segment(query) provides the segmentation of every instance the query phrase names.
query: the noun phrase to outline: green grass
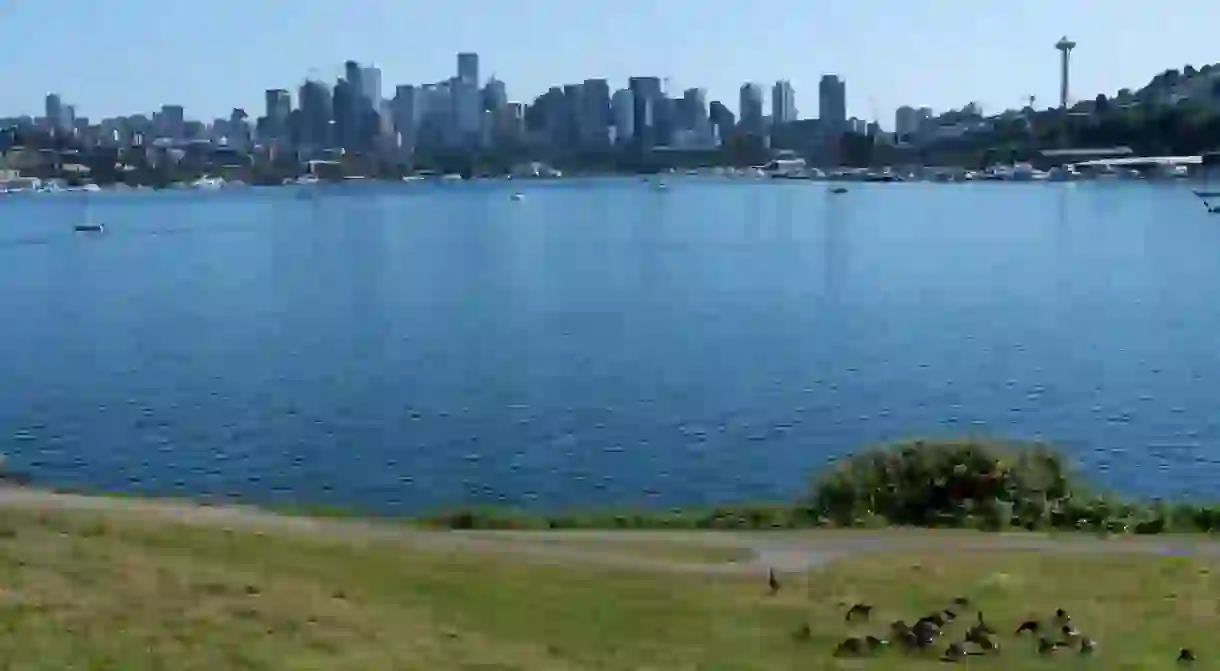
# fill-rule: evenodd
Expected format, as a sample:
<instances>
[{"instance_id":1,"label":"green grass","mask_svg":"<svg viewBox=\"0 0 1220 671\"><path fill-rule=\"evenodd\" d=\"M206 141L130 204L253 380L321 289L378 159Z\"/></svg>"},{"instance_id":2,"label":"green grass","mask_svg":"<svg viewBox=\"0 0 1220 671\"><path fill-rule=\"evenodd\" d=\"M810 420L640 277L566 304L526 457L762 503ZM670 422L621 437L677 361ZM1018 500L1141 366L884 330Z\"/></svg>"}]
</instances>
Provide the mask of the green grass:
<instances>
[{"instance_id":1,"label":"green grass","mask_svg":"<svg viewBox=\"0 0 1220 671\"><path fill-rule=\"evenodd\" d=\"M1204 561L1167 558L1022 553L954 552L873 556L841 562L807 575L783 576L784 588L772 598L758 579L618 570L517 558L498 553L436 553L397 543L322 539L182 526L129 515L0 511L0 668L161 669L876 669L940 668L934 660L912 660L892 651L873 660L836 660L829 652L844 635L880 632L891 618L913 619L963 593L978 602L1001 633L1002 655L970 659L970 666L1010 669L1064 668L1082 663L1076 659L1042 660L1009 633L1022 618L1066 607L1079 627L1101 643L1094 669L1171 669L1179 647L1192 646L1204 661L1220 651L1214 637L1220 599L1219 567ZM843 610L856 600L874 603L876 624L856 626L843 622ZM802 620L812 625L813 640L797 643L790 635Z\"/></svg>"}]
</instances>

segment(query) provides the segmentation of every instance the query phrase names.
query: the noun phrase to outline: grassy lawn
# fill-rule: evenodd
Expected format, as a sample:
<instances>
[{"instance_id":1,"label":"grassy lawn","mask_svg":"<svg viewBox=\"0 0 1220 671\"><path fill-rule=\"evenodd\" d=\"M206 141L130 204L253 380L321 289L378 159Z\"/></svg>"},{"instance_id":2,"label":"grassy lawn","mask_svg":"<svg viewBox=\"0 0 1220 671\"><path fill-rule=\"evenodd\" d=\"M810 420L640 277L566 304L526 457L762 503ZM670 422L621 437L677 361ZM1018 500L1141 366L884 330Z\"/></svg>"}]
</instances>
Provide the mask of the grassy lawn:
<instances>
[{"instance_id":1,"label":"grassy lawn","mask_svg":"<svg viewBox=\"0 0 1220 671\"><path fill-rule=\"evenodd\" d=\"M1097 669L1171 669L1180 647L1193 647L1203 668L1220 648L1215 639L1220 593L1215 567L1203 561L1113 556L967 552L877 556L843 562L805 576L784 576L780 594L768 597L763 581L693 575L666 575L520 560L499 553L472 555L432 553L395 543L363 543L204 529L86 514L0 511L0 668L7 669L469 669L857 669L943 668L932 656L916 662L895 650L867 660L832 659L830 650L847 634L881 633L891 619L913 620L963 594L978 602L1000 634L1001 655L970 658L966 665L999 669L1049 669L1087 665ZM1015 638L1011 631L1029 615L1049 615L1058 606L1072 612L1076 626L1099 642L1096 658L1089 662L1063 650L1053 659L1038 658L1030 641ZM842 620L847 606L859 600L874 604L873 625L849 625ZM791 634L803 620L811 624L813 639L797 643Z\"/></svg>"}]
</instances>

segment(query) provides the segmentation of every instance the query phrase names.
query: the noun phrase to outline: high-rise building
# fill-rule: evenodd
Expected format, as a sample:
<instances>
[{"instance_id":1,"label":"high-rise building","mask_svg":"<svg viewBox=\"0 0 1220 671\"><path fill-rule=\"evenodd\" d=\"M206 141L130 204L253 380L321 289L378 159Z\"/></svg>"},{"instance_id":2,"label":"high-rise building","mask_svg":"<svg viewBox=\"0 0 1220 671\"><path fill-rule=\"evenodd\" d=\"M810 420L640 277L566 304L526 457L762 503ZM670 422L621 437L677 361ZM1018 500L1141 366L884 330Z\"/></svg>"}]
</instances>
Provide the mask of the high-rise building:
<instances>
[{"instance_id":1,"label":"high-rise building","mask_svg":"<svg viewBox=\"0 0 1220 671\"><path fill-rule=\"evenodd\" d=\"M464 145L472 144L480 136L483 123L483 113L484 109L482 93L476 81L471 79L458 77L451 81L453 116L455 123L455 129L459 136L458 140Z\"/></svg>"},{"instance_id":2,"label":"high-rise building","mask_svg":"<svg viewBox=\"0 0 1220 671\"><path fill-rule=\"evenodd\" d=\"M419 103L419 89L412 85L398 85L395 90L395 95L390 104L390 115L394 131L397 133L399 151L408 156L414 151L417 140L417 133L421 110Z\"/></svg>"},{"instance_id":3,"label":"high-rise building","mask_svg":"<svg viewBox=\"0 0 1220 671\"><path fill-rule=\"evenodd\" d=\"M265 93L265 103L266 109L265 114L267 131L270 137L276 139L286 139L288 132L288 121L292 111L291 96L287 90L281 89L267 89Z\"/></svg>"},{"instance_id":4,"label":"high-rise building","mask_svg":"<svg viewBox=\"0 0 1220 671\"><path fill-rule=\"evenodd\" d=\"M730 111L728 107L718 100L713 100L709 106L709 119L719 139L722 141L731 133L736 126L737 121L735 115Z\"/></svg>"},{"instance_id":5,"label":"high-rise building","mask_svg":"<svg viewBox=\"0 0 1220 671\"><path fill-rule=\"evenodd\" d=\"M614 127L614 143L621 144L629 142L634 135L635 108L632 91L626 89L620 89L614 93L611 104Z\"/></svg>"},{"instance_id":6,"label":"high-rise building","mask_svg":"<svg viewBox=\"0 0 1220 671\"><path fill-rule=\"evenodd\" d=\"M467 52L457 54L457 78L478 86L480 81L479 74L479 58L477 53Z\"/></svg>"},{"instance_id":7,"label":"high-rise building","mask_svg":"<svg viewBox=\"0 0 1220 671\"><path fill-rule=\"evenodd\" d=\"M160 137L176 139L183 139L185 135L185 121L184 108L180 105L162 105L160 111L157 115L157 132Z\"/></svg>"},{"instance_id":8,"label":"high-rise building","mask_svg":"<svg viewBox=\"0 0 1220 671\"><path fill-rule=\"evenodd\" d=\"M762 86L756 83L746 83L741 86L739 107L740 125L745 132L756 133L762 132L764 123L763 114L764 104Z\"/></svg>"},{"instance_id":9,"label":"high-rise building","mask_svg":"<svg viewBox=\"0 0 1220 671\"><path fill-rule=\"evenodd\" d=\"M375 66L361 67L361 75L360 90L362 94L368 101L370 105L373 109L380 109L382 101L382 78L380 69Z\"/></svg>"},{"instance_id":10,"label":"high-rise building","mask_svg":"<svg viewBox=\"0 0 1220 671\"><path fill-rule=\"evenodd\" d=\"M837 135L844 133L847 129L846 95L845 91L846 83L837 76L828 74L823 76L819 84L819 118L823 128L828 134Z\"/></svg>"},{"instance_id":11,"label":"high-rise building","mask_svg":"<svg viewBox=\"0 0 1220 671\"><path fill-rule=\"evenodd\" d=\"M918 110L908 105L905 105L898 108L895 114L895 134L900 141L904 140L918 132L920 128L920 118Z\"/></svg>"},{"instance_id":12,"label":"high-rise building","mask_svg":"<svg viewBox=\"0 0 1220 671\"><path fill-rule=\"evenodd\" d=\"M780 80L774 84L772 92L772 125L779 125L794 122L798 117L795 102L795 95L794 90L790 82L786 80Z\"/></svg>"},{"instance_id":13,"label":"high-rise building","mask_svg":"<svg viewBox=\"0 0 1220 671\"><path fill-rule=\"evenodd\" d=\"M63 120L63 104L60 95L53 93L46 95L45 102L45 113L46 123L52 128L58 130L64 129Z\"/></svg>"},{"instance_id":14,"label":"high-rise building","mask_svg":"<svg viewBox=\"0 0 1220 671\"><path fill-rule=\"evenodd\" d=\"M644 148L660 143L664 143L664 138L659 137L657 126L657 109L664 95L660 77L630 77L628 81L628 88L632 94L632 100L634 109L633 120L633 139Z\"/></svg>"},{"instance_id":15,"label":"high-rise building","mask_svg":"<svg viewBox=\"0 0 1220 671\"><path fill-rule=\"evenodd\" d=\"M507 106L508 102L506 87L505 83L497 79L493 76L487 82L483 88L483 101L484 109L488 111L497 112L501 111Z\"/></svg>"},{"instance_id":16,"label":"high-rise building","mask_svg":"<svg viewBox=\"0 0 1220 671\"><path fill-rule=\"evenodd\" d=\"M331 126L335 112L331 88L323 82L308 80L300 86L298 93L298 103L301 114L300 142L310 148L326 148L332 146L336 138L332 135Z\"/></svg>"},{"instance_id":17,"label":"high-rise building","mask_svg":"<svg viewBox=\"0 0 1220 671\"><path fill-rule=\"evenodd\" d=\"M677 123L680 128L691 130L699 130L707 121L708 113L706 95L706 90L701 88L689 88L684 91L679 108Z\"/></svg>"},{"instance_id":18,"label":"high-rise building","mask_svg":"<svg viewBox=\"0 0 1220 671\"><path fill-rule=\"evenodd\" d=\"M611 108L612 104L611 92L607 79L587 79L581 86L579 125L582 144L597 147L603 147L610 144L611 138L609 130L613 123Z\"/></svg>"}]
</instances>

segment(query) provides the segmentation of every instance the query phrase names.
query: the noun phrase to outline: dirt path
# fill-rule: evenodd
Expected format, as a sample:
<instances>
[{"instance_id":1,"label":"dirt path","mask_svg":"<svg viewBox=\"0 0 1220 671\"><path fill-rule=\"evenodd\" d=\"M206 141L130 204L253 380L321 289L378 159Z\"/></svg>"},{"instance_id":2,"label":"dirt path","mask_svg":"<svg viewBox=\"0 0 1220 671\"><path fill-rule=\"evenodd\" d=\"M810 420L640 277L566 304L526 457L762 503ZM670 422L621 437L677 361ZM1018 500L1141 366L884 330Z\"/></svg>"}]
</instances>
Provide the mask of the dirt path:
<instances>
[{"instance_id":1,"label":"dirt path","mask_svg":"<svg viewBox=\"0 0 1220 671\"><path fill-rule=\"evenodd\" d=\"M283 515L247 506L208 506L164 500L94 497L0 486L0 507L42 510L102 512L202 526L304 534L359 540L387 540L439 551L504 552L541 561L578 562L620 567L720 574L759 574L772 567L780 571L800 571L855 554L921 550L1083 552L1129 553L1220 557L1220 542L1195 536L1129 537L1105 539L1080 535L1058 536L1043 534L986 534L977 532L905 530L869 531L716 532L638 531L492 532L423 531L382 522ZM633 541L683 545L688 548L746 550L752 559L719 563L646 558L630 555ZM605 550L589 548L588 542L607 543ZM578 541L571 546L554 542L557 538Z\"/></svg>"}]
</instances>

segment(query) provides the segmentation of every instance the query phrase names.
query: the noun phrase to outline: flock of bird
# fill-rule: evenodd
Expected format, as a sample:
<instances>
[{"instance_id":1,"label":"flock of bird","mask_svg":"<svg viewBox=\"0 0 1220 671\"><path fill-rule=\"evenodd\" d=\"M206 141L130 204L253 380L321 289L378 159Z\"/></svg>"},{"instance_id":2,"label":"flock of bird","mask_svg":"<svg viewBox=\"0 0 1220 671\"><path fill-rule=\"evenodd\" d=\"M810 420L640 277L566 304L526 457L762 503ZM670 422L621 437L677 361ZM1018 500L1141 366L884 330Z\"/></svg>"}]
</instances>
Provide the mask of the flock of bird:
<instances>
[{"instance_id":1,"label":"flock of bird","mask_svg":"<svg viewBox=\"0 0 1220 671\"><path fill-rule=\"evenodd\" d=\"M963 595L952 600L951 605L921 617L911 625L900 619L890 624L888 639L872 635L848 637L839 643L834 650L835 657L860 657L879 653L896 644L908 653L925 653L938 650L945 640L953 639L944 649L939 659L946 662L957 662L973 655L992 655L1000 653L999 633L987 623L981 610L976 610L976 620L960 638L950 637L949 628L973 604ZM1036 641L1037 651L1040 655L1052 655L1061 650L1072 650L1081 655L1092 655L1097 649L1097 642L1076 629L1069 614L1060 607L1048 620L1032 619L1023 622L1013 634L1019 638L1027 634ZM856 603L847 610L844 620L851 622L871 620L874 606L866 603ZM793 636L798 641L811 639L814 633L808 623L802 623ZM1182 663L1194 662L1197 656L1190 648L1181 648L1176 661ZM774 570L769 570L768 583L772 596L779 592L780 584Z\"/></svg>"}]
</instances>

